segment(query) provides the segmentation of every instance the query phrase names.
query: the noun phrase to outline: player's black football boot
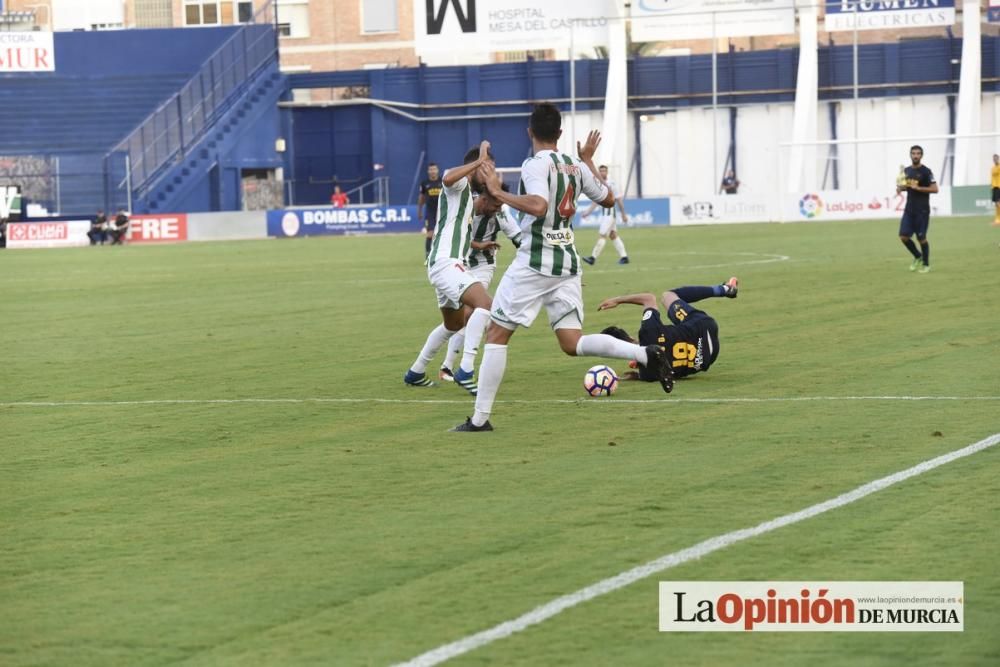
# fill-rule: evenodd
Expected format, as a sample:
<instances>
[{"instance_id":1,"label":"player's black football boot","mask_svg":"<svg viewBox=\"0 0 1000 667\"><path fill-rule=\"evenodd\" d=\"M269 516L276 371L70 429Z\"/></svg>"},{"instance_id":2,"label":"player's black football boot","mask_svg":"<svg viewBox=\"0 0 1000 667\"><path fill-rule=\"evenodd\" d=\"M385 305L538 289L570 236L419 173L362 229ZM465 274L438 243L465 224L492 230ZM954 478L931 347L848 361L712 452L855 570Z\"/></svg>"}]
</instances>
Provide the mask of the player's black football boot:
<instances>
[{"instance_id":1,"label":"player's black football boot","mask_svg":"<svg viewBox=\"0 0 1000 667\"><path fill-rule=\"evenodd\" d=\"M474 425L469 416L465 422L449 430L452 432L479 432L492 431L494 430L490 422L487 420L483 425L479 426Z\"/></svg>"},{"instance_id":2,"label":"player's black football boot","mask_svg":"<svg viewBox=\"0 0 1000 667\"><path fill-rule=\"evenodd\" d=\"M666 393L671 393L674 386L674 379L669 357L668 357L664 348L658 345L649 345L645 347L647 355L647 361L646 368L654 373L659 379L661 386Z\"/></svg>"}]
</instances>

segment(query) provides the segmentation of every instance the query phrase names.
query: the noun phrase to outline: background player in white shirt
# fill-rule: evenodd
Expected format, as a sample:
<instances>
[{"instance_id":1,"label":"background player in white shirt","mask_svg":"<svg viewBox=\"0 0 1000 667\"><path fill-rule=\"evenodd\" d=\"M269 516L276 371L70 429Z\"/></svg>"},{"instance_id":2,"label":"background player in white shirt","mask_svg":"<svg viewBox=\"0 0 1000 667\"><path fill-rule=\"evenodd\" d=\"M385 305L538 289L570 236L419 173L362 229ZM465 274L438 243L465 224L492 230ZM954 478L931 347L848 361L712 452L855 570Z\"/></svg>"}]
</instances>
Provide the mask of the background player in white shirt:
<instances>
[{"instance_id":1,"label":"background player in white shirt","mask_svg":"<svg viewBox=\"0 0 1000 667\"><path fill-rule=\"evenodd\" d=\"M623 204L624 196L615 183L608 178L608 167L602 164L599 168L600 176L616 199L611 207L602 207L599 231L599 237L593 249L591 256L582 258L584 262L594 265L601 253L608 239L611 239L619 257L619 264L628 264L629 260L623 241L617 231L617 219L620 210L622 223L628 225L628 217ZM598 203L594 202L587 211L582 214L582 218L586 218L598 207Z\"/></svg>"},{"instance_id":2,"label":"background player in white shirt","mask_svg":"<svg viewBox=\"0 0 1000 667\"><path fill-rule=\"evenodd\" d=\"M665 392L673 388L672 372L664 349L656 345L644 347L603 334L582 335L583 307L579 256L573 243L572 219L576 212L577 195L581 192L593 201L609 206L614 203L614 196L598 178L592 159L600 140L600 132L592 131L583 146L577 145L580 159L558 152L557 142L561 134L561 114L554 104L540 104L532 113L528 130L534 155L522 164L520 195L503 192L494 178L495 170L491 163L484 163L480 170L480 177L493 197L525 214L520 221L523 238L514 260L500 281L494 300L480 372L474 415L452 430L459 431L492 431L489 416L506 367L507 345L517 326L530 326L543 306L562 350L569 356L598 356L634 360L650 369L660 380Z\"/></svg>"},{"instance_id":3,"label":"background player in white shirt","mask_svg":"<svg viewBox=\"0 0 1000 667\"><path fill-rule=\"evenodd\" d=\"M474 361L476 346L488 322L492 300L481 282L470 272L467 261L472 239L471 223L475 206L486 207L491 201L499 208L499 201L482 198L473 199L473 189L483 188L476 170L484 164L492 165L492 156L489 152L489 142L484 140L477 149L471 149L465 156L463 165L445 171L442 180L443 190L439 196L438 215L427 266L429 280L435 289L443 322L429 334L416 360L404 376L404 383L409 386L426 387L435 385L426 375L426 368L441 347L464 326L467 331L467 340L476 342L471 352ZM474 395L476 390L470 374L467 382L458 383ZM473 310L469 316L466 305Z\"/></svg>"}]
</instances>

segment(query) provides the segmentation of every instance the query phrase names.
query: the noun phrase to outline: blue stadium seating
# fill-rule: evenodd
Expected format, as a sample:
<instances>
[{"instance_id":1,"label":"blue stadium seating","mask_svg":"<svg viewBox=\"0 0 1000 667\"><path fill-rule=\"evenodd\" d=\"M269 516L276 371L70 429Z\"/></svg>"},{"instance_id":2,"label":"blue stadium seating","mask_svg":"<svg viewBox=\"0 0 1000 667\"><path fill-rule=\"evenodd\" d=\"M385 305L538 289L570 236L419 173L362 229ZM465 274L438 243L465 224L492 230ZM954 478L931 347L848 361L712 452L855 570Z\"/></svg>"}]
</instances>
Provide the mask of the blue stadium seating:
<instances>
[{"instance_id":1,"label":"blue stadium seating","mask_svg":"<svg viewBox=\"0 0 1000 667\"><path fill-rule=\"evenodd\" d=\"M156 76L109 76L84 78L54 75L46 78L30 77L3 79L0 89L0 155L51 153L64 154L85 152L104 153L159 105L173 95L188 78L189 74L165 74Z\"/></svg>"},{"instance_id":2,"label":"blue stadium seating","mask_svg":"<svg viewBox=\"0 0 1000 667\"><path fill-rule=\"evenodd\" d=\"M124 154L114 152L122 141L161 109L176 111L209 102L208 111L184 126L183 149L164 164L151 164L149 158L163 159L168 153L145 155L147 169L132 201L135 212L191 205L187 210L239 208L239 191L211 201L204 193L219 189L204 167L234 161L250 166L275 167L274 142L278 129L276 102L285 90L274 56L262 70L254 72L241 63L246 48L259 64L277 44L272 25L242 27L55 33L56 72L0 74L0 156L43 156L59 175L36 201L52 211L75 215L122 206L129 200L123 187ZM7 179L31 183L33 175L15 172ZM201 100L195 91L209 90L210 99ZM160 131L151 132L142 132L142 141ZM194 168L180 164L201 160ZM184 88L189 81L197 81L199 86ZM244 141L247 134L261 135ZM173 133L164 142L177 139ZM180 100L174 96L186 91Z\"/></svg>"}]
</instances>

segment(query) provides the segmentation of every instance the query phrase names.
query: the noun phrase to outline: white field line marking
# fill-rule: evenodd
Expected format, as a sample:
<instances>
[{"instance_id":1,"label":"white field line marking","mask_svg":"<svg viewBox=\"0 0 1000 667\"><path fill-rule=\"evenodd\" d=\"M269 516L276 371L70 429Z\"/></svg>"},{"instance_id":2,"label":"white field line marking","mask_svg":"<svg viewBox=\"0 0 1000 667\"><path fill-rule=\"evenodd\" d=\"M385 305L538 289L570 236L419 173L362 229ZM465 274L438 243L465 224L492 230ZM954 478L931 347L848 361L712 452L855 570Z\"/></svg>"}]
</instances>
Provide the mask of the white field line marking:
<instances>
[{"instance_id":1,"label":"white field line marking","mask_svg":"<svg viewBox=\"0 0 1000 667\"><path fill-rule=\"evenodd\" d=\"M763 257L764 259L684 266L686 265L671 266L661 262L656 266L646 266L632 267L631 270L640 272L651 271L664 271L717 268L764 264L789 261L791 256L771 253L737 252L716 253L694 252L687 252L671 253L677 255L717 255L751 257ZM608 269L590 269L583 272L584 277L588 274L602 274L616 272L621 272L620 268Z\"/></svg>"},{"instance_id":2,"label":"white field line marking","mask_svg":"<svg viewBox=\"0 0 1000 667\"><path fill-rule=\"evenodd\" d=\"M852 503L876 492L954 461L1000 444L1000 432L973 444L918 464L912 467L860 486L853 490L828 500L760 524L754 527L738 530L714 537L682 550L672 553L548 602L512 620L431 650L403 663L399 663L396 667L429 667L471 651L535 625L581 603L614 591L673 567L695 560L732 545L805 520Z\"/></svg>"},{"instance_id":3,"label":"white field line marking","mask_svg":"<svg viewBox=\"0 0 1000 667\"><path fill-rule=\"evenodd\" d=\"M411 399L307 397L303 398L245 398L223 399L159 399L137 400L73 401L16 401L0 402L0 408L72 407L186 405L292 404L423 404L468 405L473 399ZM559 404L601 405L636 404L698 403L713 404L742 403L779 403L853 401L1000 401L1000 396L831 396L761 397L680 398L646 399L604 399L586 398L545 400L541 405ZM539 401L523 399L496 400L500 404L514 404L539 405Z\"/></svg>"},{"instance_id":4,"label":"white field line marking","mask_svg":"<svg viewBox=\"0 0 1000 667\"><path fill-rule=\"evenodd\" d=\"M758 257L764 259L742 260L709 264L689 265L669 265L662 261L655 266L631 266L629 270L633 272L687 270L732 267L792 261L814 261L812 260L793 260L787 255L772 253L740 252L719 252L715 253L691 251L692 252L679 252L664 256L668 258L672 255L705 255L751 257ZM368 278L360 277L343 281L347 284L394 283L411 283L415 280L411 277L403 278L392 277L378 278ZM623 269L617 268L607 269L588 269L583 272L584 277L590 274L617 273ZM307 282L327 285L329 281L307 281ZM617 265L616 260L610 260ZM295 284L305 284L298 281Z\"/></svg>"}]
</instances>

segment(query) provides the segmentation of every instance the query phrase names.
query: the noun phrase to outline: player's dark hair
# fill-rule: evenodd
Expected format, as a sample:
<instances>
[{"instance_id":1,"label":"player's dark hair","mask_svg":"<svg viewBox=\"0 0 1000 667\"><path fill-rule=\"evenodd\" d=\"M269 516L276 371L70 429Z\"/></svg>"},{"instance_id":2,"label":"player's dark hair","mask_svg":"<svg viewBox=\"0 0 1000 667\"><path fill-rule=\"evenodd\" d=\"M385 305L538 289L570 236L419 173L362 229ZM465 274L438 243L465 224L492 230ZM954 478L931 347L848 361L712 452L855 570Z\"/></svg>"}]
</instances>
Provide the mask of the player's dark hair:
<instances>
[{"instance_id":1,"label":"player's dark hair","mask_svg":"<svg viewBox=\"0 0 1000 667\"><path fill-rule=\"evenodd\" d=\"M468 164L475 161L479 158L480 149L478 145L469 149L465 155L463 160L463 164ZM491 149L487 149L487 154L490 160L495 160Z\"/></svg>"},{"instance_id":2,"label":"player's dark hair","mask_svg":"<svg viewBox=\"0 0 1000 667\"><path fill-rule=\"evenodd\" d=\"M608 169L607 165L599 165L598 169L603 169L607 170Z\"/></svg>"},{"instance_id":3,"label":"player's dark hair","mask_svg":"<svg viewBox=\"0 0 1000 667\"><path fill-rule=\"evenodd\" d=\"M501 185L501 190L505 192L510 192L510 188L506 182L502 182Z\"/></svg>"},{"instance_id":4,"label":"player's dark hair","mask_svg":"<svg viewBox=\"0 0 1000 667\"><path fill-rule=\"evenodd\" d=\"M436 167L438 166L436 162L429 162L428 164L428 168L432 167Z\"/></svg>"},{"instance_id":5,"label":"player's dark hair","mask_svg":"<svg viewBox=\"0 0 1000 667\"><path fill-rule=\"evenodd\" d=\"M919 150L922 154L924 153L924 149L919 145L914 145L910 147L910 151L917 150Z\"/></svg>"},{"instance_id":6,"label":"player's dark hair","mask_svg":"<svg viewBox=\"0 0 1000 667\"><path fill-rule=\"evenodd\" d=\"M636 341L630 337L625 330L615 326L611 326L604 329L601 333L617 338L626 342L635 343Z\"/></svg>"},{"instance_id":7,"label":"player's dark hair","mask_svg":"<svg viewBox=\"0 0 1000 667\"><path fill-rule=\"evenodd\" d=\"M548 142L554 142L558 140L561 128L561 114L557 106L551 103L543 103L536 106L533 111L530 118L529 125L533 135L537 140Z\"/></svg>"}]
</instances>

